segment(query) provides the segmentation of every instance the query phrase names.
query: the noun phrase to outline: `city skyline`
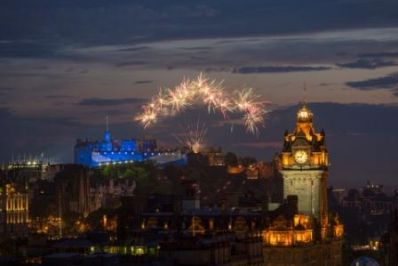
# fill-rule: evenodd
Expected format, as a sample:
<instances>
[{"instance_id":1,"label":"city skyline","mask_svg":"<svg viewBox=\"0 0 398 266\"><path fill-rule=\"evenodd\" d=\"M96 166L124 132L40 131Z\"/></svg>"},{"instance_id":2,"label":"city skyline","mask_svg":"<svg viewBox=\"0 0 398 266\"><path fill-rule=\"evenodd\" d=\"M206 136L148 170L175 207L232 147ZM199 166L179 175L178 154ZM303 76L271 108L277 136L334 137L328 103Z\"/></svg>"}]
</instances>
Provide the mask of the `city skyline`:
<instances>
[{"instance_id":1,"label":"city skyline","mask_svg":"<svg viewBox=\"0 0 398 266\"><path fill-rule=\"evenodd\" d=\"M0 0L0 265L151 265L344 266L398 266L398 163L398 4L396 0L90 0Z\"/></svg>"}]
</instances>

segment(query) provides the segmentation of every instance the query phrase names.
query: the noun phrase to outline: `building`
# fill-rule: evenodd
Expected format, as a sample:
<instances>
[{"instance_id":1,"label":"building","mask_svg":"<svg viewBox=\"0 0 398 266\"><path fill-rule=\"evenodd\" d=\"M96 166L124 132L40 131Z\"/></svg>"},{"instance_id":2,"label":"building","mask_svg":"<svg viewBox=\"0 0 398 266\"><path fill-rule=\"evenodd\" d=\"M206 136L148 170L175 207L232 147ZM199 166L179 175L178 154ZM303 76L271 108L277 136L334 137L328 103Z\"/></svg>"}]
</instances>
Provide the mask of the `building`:
<instances>
[{"instance_id":1,"label":"building","mask_svg":"<svg viewBox=\"0 0 398 266\"><path fill-rule=\"evenodd\" d=\"M285 132L283 149L279 156L279 171L283 179L283 199L289 203L287 209L273 219L268 227L263 230L264 256L266 264L275 266L282 265L337 265L342 265L342 240L344 229L339 219L335 214L333 221L328 221L327 182L329 162L328 153L325 142L325 134L323 130L319 133L315 131L313 124L313 115L307 106L303 105L297 112L296 127L292 133Z\"/></svg>"},{"instance_id":2,"label":"building","mask_svg":"<svg viewBox=\"0 0 398 266\"><path fill-rule=\"evenodd\" d=\"M126 179L119 179L119 180L111 178L100 183L97 183L92 186L90 190L90 196L92 201L93 207L96 210L100 208L106 208L110 209L114 208L120 204L120 198L127 196L133 196L133 193L136 187L136 182Z\"/></svg>"},{"instance_id":3,"label":"building","mask_svg":"<svg viewBox=\"0 0 398 266\"><path fill-rule=\"evenodd\" d=\"M103 140L100 141L96 140L82 140L78 139L74 148L74 162L92 168L100 167L104 165L128 163L138 162L146 160L152 160L161 165L169 163L184 164L186 163L185 155L179 151L162 151L157 148L156 139L145 139L141 140L131 139L121 140L113 139L109 130L105 130Z\"/></svg>"},{"instance_id":4,"label":"building","mask_svg":"<svg viewBox=\"0 0 398 266\"><path fill-rule=\"evenodd\" d=\"M6 183L0 187L0 233L3 234L15 236L20 236L24 235L28 233L29 217L29 199L27 189L26 187L20 188L13 183Z\"/></svg>"},{"instance_id":5,"label":"building","mask_svg":"<svg viewBox=\"0 0 398 266\"><path fill-rule=\"evenodd\" d=\"M386 252L385 265L389 266L398 265L398 210L396 209L395 208L394 217L388 229L386 240L384 244L385 244L386 248Z\"/></svg>"},{"instance_id":6,"label":"building","mask_svg":"<svg viewBox=\"0 0 398 266\"><path fill-rule=\"evenodd\" d=\"M343 208L360 210L363 214L375 216L384 215L390 216L391 210L393 210L398 206L396 205L397 197L396 195L392 196L388 196L383 190L383 185L377 184L373 184L368 181L366 185L359 191L355 189L349 190L347 195L342 200L342 204Z\"/></svg>"},{"instance_id":7,"label":"building","mask_svg":"<svg viewBox=\"0 0 398 266\"><path fill-rule=\"evenodd\" d=\"M225 155L222 151L220 147L218 148L211 148L203 152L208 159L209 166L225 166Z\"/></svg>"},{"instance_id":8,"label":"building","mask_svg":"<svg viewBox=\"0 0 398 266\"><path fill-rule=\"evenodd\" d=\"M48 173L51 166L49 162L44 161L43 158L35 158L26 158L15 160L13 160L6 164L1 165L1 169L6 172L9 177L13 179L14 182L23 182L21 183L30 182L34 182L41 179L47 179Z\"/></svg>"},{"instance_id":9,"label":"building","mask_svg":"<svg viewBox=\"0 0 398 266\"><path fill-rule=\"evenodd\" d=\"M397 195L388 195L383 190L383 186L374 184L368 181L366 185L359 189L349 189L347 195L342 199L341 204L338 209L345 223L348 239L356 248L370 246L372 242L378 240L388 229L390 217L394 214L392 212L397 206Z\"/></svg>"},{"instance_id":10,"label":"building","mask_svg":"<svg viewBox=\"0 0 398 266\"><path fill-rule=\"evenodd\" d=\"M57 213L67 213L70 211L78 213L84 217L86 217L92 212L102 207L96 203L99 201L95 199L96 194L92 192L90 179L93 171L84 166L71 164L72 165L66 165L63 170L56 175L55 180L55 185L57 208Z\"/></svg>"},{"instance_id":11,"label":"building","mask_svg":"<svg viewBox=\"0 0 398 266\"><path fill-rule=\"evenodd\" d=\"M258 266L263 265L263 259L261 247L261 238L254 234L242 236L237 236L233 233L229 232L222 232L215 234L211 234L199 236L185 235L181 234L177 236L173 240L161 242L160 246L160 256L162 263L173 265L254 265Z\"/></svg>"}]
</instances>

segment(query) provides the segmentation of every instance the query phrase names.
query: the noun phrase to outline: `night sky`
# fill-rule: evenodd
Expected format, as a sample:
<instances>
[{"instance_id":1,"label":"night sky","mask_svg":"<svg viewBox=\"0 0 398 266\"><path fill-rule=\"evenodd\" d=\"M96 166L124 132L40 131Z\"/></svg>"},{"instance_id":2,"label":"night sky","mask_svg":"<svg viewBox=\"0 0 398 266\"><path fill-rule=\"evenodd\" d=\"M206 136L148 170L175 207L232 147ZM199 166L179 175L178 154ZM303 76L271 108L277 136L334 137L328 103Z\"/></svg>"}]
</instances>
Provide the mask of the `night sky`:
<instances>
[{"instance_id":1,"label":"night sky","mask_svg":"<svg viewBox=\"0 0 398 266\"><path fill-rule=\"evenodd\" d=\"M398 177L398 1L394 0L226 0L188 1L166 0L120 1L98 0L38 0L34 1L2 0L0 4L0 124L2 128L0 142L0 160L4 162L19 156L44 154L56 162L72 162L75 138L101 138L105 125L105 115L110 117L110 128L116 138L151 136L158 138L161 145L170 146L178 144L173 135L181 135L187 125L200 120L208 126L206 141L209 145L222 146L224 150L268 160L280 150L285 129L293 130L297 104L305 99L315 115L315 125L318 130L325 128L332 163L329 182L336 186L360 186L369 180L395 188ZM142 104L161 88L173 87L184 77L192 78L204 71L211 79L224 80L225 89L232 91L250 86L270 104L265 126L258 137L247 134L242 126L225 123L220 115L208 115L205 107L195 107L175 118L163 120L156 127L144 130L132 120ZM304 82L307 89L303 92Z\"/></svg>"}]
</instances>

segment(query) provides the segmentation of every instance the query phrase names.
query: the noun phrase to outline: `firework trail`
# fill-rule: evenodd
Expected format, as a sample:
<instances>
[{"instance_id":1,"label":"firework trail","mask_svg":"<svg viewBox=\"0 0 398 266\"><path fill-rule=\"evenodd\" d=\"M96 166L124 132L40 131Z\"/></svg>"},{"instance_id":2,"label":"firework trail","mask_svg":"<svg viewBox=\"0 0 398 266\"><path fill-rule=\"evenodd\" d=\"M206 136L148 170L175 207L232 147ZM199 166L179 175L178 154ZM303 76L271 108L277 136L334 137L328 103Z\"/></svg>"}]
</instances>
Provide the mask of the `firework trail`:
<instances>
[{"instance_id":1,"label":"firework trail","mask_svg":"<svg viewBox=\"0 0 398 266\"><path fill-rule=\"evenodd\" d=\"M198 120L195 124L191 124L186 127L183 127L183 132L185 132L183 136L181 137L176 136L178 135L174 135L178 142L187 147L194 153L198 153L202 150L205 145L205 137L207 133L207 129L206 125Z\"/></svg>"},{"instance_id":2,"label":"firework trail","mask_svg":"<svg viewBox=\"0 0 398 266\"><path fill-rule=\"evenodd\" d=\"M239 91L232 95L228 95L223 88L222 83L214 80L209 80L206 76L201 73L196 79L185 79L178 85L172 89L167 89L165 93L162 89L156 96L152 98L150 102L143 106L143 110L135 119L141 123L146 128L158 122L162 118L174 115L185 110L188 107L196 103L204 104L207 108L209 113L219 111L226 119L230 113L238 113L242 114L242 119L247 131L257 135L260 126L264 125L264 117L267 112L265 102L260 100L258 95L255 94L251 88Z\"/></svg>"}]
</instances>

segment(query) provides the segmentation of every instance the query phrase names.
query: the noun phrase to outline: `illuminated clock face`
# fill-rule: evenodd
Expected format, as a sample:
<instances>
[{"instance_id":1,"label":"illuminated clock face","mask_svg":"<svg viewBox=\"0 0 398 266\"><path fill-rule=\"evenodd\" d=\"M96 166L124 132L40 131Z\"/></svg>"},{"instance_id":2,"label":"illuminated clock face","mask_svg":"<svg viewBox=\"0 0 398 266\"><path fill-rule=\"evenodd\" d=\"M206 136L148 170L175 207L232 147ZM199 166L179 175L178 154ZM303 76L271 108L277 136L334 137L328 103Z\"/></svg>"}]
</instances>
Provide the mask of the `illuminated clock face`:
<instances>
[{"instance_id":1,"label":"illuminated clock face","mask_svg":"<svg viewBox=\"0 0 398 266\"><path fill-rule=\"evenodd\" d=\"M308 159L308 155L306 151L303 150L299 150L294 153L294 158L297 163L302 164L306 163Z\"/></svg>"}]
</instances>

